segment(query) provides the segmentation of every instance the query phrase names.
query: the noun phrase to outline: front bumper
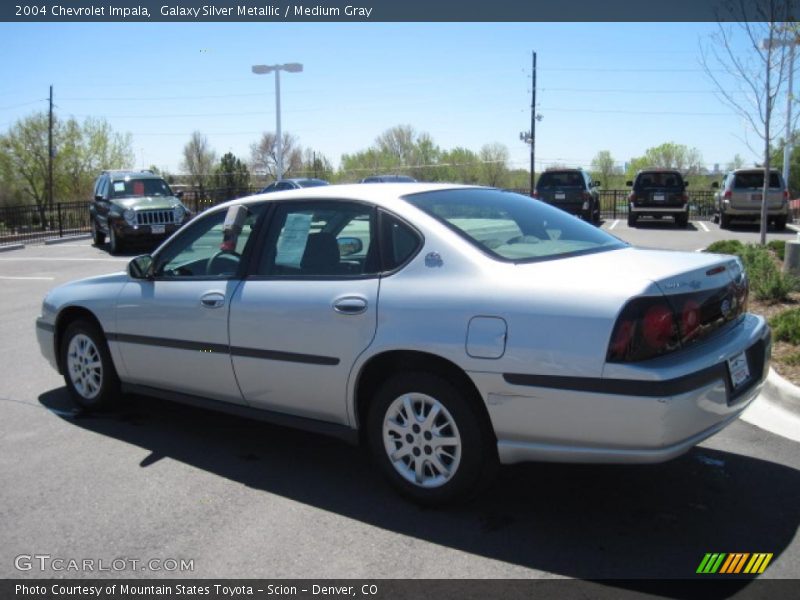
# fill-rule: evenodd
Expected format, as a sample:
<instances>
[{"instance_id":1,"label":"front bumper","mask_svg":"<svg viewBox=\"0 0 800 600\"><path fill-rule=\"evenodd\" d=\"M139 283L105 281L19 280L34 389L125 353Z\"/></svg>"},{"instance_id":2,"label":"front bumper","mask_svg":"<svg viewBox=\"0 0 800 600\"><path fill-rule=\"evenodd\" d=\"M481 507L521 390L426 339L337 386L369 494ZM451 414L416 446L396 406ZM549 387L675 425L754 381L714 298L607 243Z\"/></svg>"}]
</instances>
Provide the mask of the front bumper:
<instances>
[{"instance_id":1,"label":"front bumper","mask_svg":"<svg viewBox=\"0 0 800 600\"><path fill-rule=\"evenodd\" d=\"M58 362L55 347L55 326L41 317L36 318L36 337L42 354L48 361L54 369L58 370Z\"/></svg>"},{"instance_id":2,"label":"front bumper","mask_svg":"<svg viewBox=\"0 0 800 600\"><path fill-rule=\"evenodd\" d=\"M488 373L470 373L485 401L497 439L500 460L505 464L529 461L600 463L649 463L666 461L679 455L727 426L758 396L767 373L771 348L770 332L763 318L747 314L740 323L699 347L688 349L633 367L616 365L598 379ZM746 349L751 376L741 389L733 391L726 361Z\"/></svg>"},{"instance_id":3,"label":"front bumper","mask_svg":"<svg viewBox=\"0 0 800 600\"><path fill-rule=\"evenodd\" d=\"M124 221L117 221L110 223L119 239L127 241L140 240L163 239L171 235L181 227L183 223L171 223L163 225L165 231L161 232L154 232L153 225L130 225Z\"/></svg>"}]
</instances>

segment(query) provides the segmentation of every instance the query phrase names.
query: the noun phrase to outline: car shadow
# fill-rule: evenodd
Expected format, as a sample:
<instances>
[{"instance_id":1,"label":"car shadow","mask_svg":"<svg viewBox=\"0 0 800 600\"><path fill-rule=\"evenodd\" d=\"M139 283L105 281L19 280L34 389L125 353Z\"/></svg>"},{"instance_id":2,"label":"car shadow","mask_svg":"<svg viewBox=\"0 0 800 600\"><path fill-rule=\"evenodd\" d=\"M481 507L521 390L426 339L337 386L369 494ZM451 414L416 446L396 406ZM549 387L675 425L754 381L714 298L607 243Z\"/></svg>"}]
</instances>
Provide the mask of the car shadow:
<instances>
[{"instance_id":1,"label":"car shadow","mask_svg":"<svg viewBox=\"0 0 800 600\"><path fill-rule=\"evenodd\" d=\"M640 217L633 228L641 229L645 230L649 229L654 230L672 230L677 233L686 232L694 232L698 231L698 227L691 221L684 227L677 226L674 221L668 218L662 219L651 219Z\"/></svg>"},{"instance_id":2,"label":"car shadow","mask_svg":"<svg viewBox=\"0 0 800 600\"><path fill-rule=\"evenodd\" d=\"M118 473L147 467L166 457L230 480L394 532L464 552L572 578L604 580L602 585L648 590L647 578L693 578L706 552L772 552L777 557L793 541L800 519L800 473L792 468L764 460L708 448L697 448L670 463L642 466L528 464L503 467L493 485L473 501L445 509L425 509L405 501L386 485L362 449L326 437L138 396L129 397L118 411L106 414L85 414L75 407L64 387L41 394L39 401L46 408L77 427L146 449L150 453L142 462L113 463ZM642 579L640 583L618 579ZM740 578L737 585L748 585Z\"/></svg>"},{"instance_id":3,"label":"car shadow","mask_svg":"<svg viewBox=\"0 0 800 600\"><path fill-rule=\"evenodd\" d=\"M760 227L758 223L744 222L738 222L734 221L728 226L727 230L733 232L745 232L760 233ZM784 237L788 239L795 239L798 233L788 227L780 232L771 226L767 228L767 235ZM727 231L725 230L720 228L723 231ZM714 226L719 227L719 225Z\"/></svg>"}]
</instances>

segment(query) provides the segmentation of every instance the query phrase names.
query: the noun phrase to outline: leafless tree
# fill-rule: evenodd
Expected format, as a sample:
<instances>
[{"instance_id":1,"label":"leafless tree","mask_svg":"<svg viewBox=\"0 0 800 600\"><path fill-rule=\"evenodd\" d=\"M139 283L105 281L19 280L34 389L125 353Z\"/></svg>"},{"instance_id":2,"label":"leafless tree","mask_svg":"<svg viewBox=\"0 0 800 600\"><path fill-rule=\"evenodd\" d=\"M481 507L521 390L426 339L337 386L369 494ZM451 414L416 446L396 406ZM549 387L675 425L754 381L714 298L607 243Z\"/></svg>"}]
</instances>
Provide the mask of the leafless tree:
<instances>
[{"instance_id":1,"label":"leafless tree","mask_svg":"<svg viewBox=\"0 0 800 600\"><path fill-rule=\"evenodd\" d=\"M268 178L276 179L277 173L277 138L274 132L265 132L259 141L251 145L251 168L256 173L265 173ZM296 138L288 133L282 133L283 178L287 178L303 170L303 163L302 150Z\"/></svg>"},{"instance_id":2,"label":"leafless tree","mask_svg":"<svg viewBox=\"0 0 800 600\"><path fill-rule=\"evenodd\" d=\"M205 186L207 179L211 176L216 160L216 154L209 146L207 137L198 131L194 131L189 141L185 146L183 150L184 160L181 168L190 175L192 184L198 187L201 197L205 196Z\"/></svg>"},{"instance_id":3,"label":"leafless tree","mask_svg":"<svg viewBox=\"0 0 800 600\"><path fill-rule=\"evenodd\" d=\"M762 197L760 243L766 244L767 212L766 199L769 185L770 159L770 146L780 126L780 115L776 120L774 110L776 100L781 93L788 76L790 45L797 42L797 32L791 22L793 18L794 0L726 0L717 14L719 24L717 30L706 43L701 43L701 62L706 74L715 85L720 99L742 117L749 127L763 142L764 187Z\"/></svg>"}]
</instances>

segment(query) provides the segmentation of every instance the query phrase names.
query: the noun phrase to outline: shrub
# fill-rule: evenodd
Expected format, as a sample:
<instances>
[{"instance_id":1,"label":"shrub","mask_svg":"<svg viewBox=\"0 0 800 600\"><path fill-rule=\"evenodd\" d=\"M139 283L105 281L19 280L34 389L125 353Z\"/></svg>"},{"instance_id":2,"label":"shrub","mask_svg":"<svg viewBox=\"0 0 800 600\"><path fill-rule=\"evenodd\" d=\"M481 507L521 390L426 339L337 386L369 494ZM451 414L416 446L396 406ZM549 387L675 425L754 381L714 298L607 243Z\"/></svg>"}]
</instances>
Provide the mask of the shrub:
<instances>
[{"instance_id":1,"label":"shrub","mask_svg":"<svg viewBox=\"0 0 800 600\"><path fill-rule=\"evenodd\" d=\"M792 308L773 316L769 321L772 328L775 340L780 341L785 341L794 345L800 345L800 308Z\"/></svg>"},{"instance_id":2,"label":"shrub","mask_svg":"<svg viewBox=\"0 0 800 600\"><path fill-rule=\"evenodd\" d=\"M743 252L744 246L739 240L722 240L713 243L706 248L705 252L712 253L739 255Z\"/></svg>"},{"instance_id":3,"label":"shrub","mask_svg":"<svg viewBox=\"0 0 800 600\"><path fill-rule=\"evenodd\" d=\"M785 240L773 240L767 243L767 247L775 253L778 258L782 261L784 261L785 253Z\"/></svg>"}]
</instances>

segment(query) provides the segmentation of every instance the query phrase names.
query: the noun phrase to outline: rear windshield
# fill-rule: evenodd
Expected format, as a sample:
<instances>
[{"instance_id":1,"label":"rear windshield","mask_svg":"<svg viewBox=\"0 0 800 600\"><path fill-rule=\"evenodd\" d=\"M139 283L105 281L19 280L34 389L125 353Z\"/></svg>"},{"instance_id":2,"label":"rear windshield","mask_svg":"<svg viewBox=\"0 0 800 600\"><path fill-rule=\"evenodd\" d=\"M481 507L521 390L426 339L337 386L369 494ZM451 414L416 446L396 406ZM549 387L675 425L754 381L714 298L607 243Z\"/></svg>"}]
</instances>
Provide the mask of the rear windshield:
<instances>
[{"instance_id":1,"label":"rear windshield","mask_svg":"<svg viewBox=\"0 0 800 600\"><path fill-rule=\"evenodd\" d=\"M559 187L585 187L585 181L581 173L577 172L546 172L541 175L537 184L537 188L541 189Z\"/></svg>"},{"instance_id":2,"label":"rear windshield","mask_svg":"<svg viewBox=\"0 0 800 600\"><path fill-rule=\"evenodd\" d=\"M317 179L307 179L305 180L299 180L297 183L302 187L315 187L328 185L328 182L323 180Z\"/></svg>"},{"instance_id":3,"label":"rear windshield","mask_svg":"<svg viewBox=\"0 0 800 600\"><path fill-rule=\"evenodd\" d=\"M423 193L404 196L405 200L442 222L490 256L499 260L514 262L532 262L623 248L626 244L597 228L555 207L519 194L490 189L458 189Z\"/></svg>"},{"instance_id":4,"label":"rear windshield","mask_svg":"<svg viewBox=\"0 0 800 600\"><path fill-rule=\"evenodd\" d=\"M735 173L734 184L734 188L755 188L762 189L764 181L763 172L759 172ZM781 188L780 178L778 172L770 172L770 188Z\"/></svg>"},{"instance_id":5,"label":"rear windshield","mask_svg":"<svg viewBox=\"0 0 800 600\"><path fill-rule=\"evenodd\" d=\"M640 173L637 177L634 187L639 188L683 188L683 181L680 173L649 172L647 173Z\"/></svg>"}]
</instances>

